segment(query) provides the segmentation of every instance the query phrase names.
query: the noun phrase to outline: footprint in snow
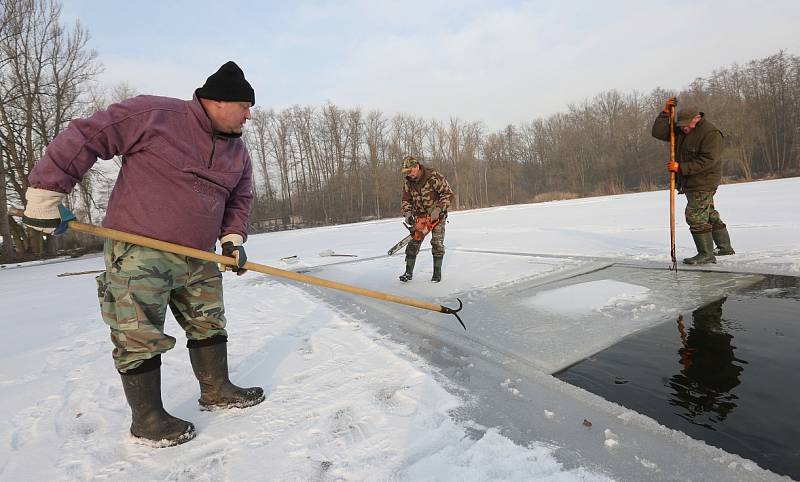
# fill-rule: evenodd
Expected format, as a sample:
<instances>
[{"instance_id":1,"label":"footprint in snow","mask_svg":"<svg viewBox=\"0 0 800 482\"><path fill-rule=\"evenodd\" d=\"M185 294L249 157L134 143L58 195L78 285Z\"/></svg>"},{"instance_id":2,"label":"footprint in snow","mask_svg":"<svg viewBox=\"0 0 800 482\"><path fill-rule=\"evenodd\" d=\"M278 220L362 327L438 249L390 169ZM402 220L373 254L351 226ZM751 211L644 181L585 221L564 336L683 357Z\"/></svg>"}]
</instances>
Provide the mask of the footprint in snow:
<instances>
[{"instance_id":1,"label":"footprint in snow","mask_svg":"<svg viewBox=\"0 0 800 482\"><path fill-rule=\"evenodd\" d=\"M39 434L39 425L40 421L54 413L56 409L60 404L60 397L54 396L50 396L31 407L21 410L12 420L12 424L14 428L11 434L10 448L17 450L32 442L37 441Z\"/></svg>"},{"instance_id":2,"label":"footprint in snow","mask_svg":"<svg viewBox=\"0 0 800 482\"><path fill-rule=\"evenodd\" d=\"M386 411L392 414L406 417L412 415L417 412L418 406L417 400L408 395L404 390L409 387L390 386L378 389L374 395L375 402Z\"/></svg>"},{"instance_id":3,"label":"footprint in snow","mask_svg":"<svg viewBox=\"0 0 800 482\"><path fill-rule=\"evenodd\" d=\"M336 411L330 418L329 423L329 432L333 437L342 439L348 444L354 444L367 439L370 435L371 425L369 416L361 417L356 417L351 407L347 407Z\"/></svg>"}]
</instances>

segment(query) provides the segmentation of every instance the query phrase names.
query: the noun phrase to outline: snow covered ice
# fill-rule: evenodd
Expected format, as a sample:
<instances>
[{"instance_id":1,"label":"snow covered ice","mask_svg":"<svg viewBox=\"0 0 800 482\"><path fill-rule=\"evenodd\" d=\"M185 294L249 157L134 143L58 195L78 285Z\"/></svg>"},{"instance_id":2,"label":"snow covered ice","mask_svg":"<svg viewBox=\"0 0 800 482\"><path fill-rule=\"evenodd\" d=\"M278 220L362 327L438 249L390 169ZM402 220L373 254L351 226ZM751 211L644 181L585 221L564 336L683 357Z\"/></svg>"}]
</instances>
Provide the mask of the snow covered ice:
<instances>
[{"instance_id":1,"label":"snow covered ice","mask_svg":"<svg viewBox=\"0 0 800 482\"><path fill-rule=\"evenodd\" d=\"M710 270L669 272L668 195L663 191L451 213L442 283L432 285L430 252L421 252L413 282L401 284L402 254L386 258L385 251L405 234L399 219L251 236L247 244L250 260L372 289L455 307L455 296L464 300L465 333L453 317L283 281L252 272L242 277L225 275L231 379L238 384L264 386L267 401L250 409L204 412L197 405L199 390L183 343L163 357L163 400L168 411L197 425L198 437L188 444L161 450L131 443L128 433L130 416L110 354L112 346L100 316L93 276L56 277L61 273L102 269L102 257L7 266L0 270L2 322L6 342L0 367L0 479L5 480L530 480L781 480L752 462L691 439L644 416L553 378L550 374L614 343L622 337L753 281L753 272L800 276L800 178L721 186L715 201L729 226L736 256L721 258ZM677 237L679 257L694 255L692 239L679 215ZM174 336L182 331L170 316L166 330ZM357 258L333 256L329 253L356 254ZM680 213L686 200L681 195L676 211Z\"/></svg>"}]
</instances>

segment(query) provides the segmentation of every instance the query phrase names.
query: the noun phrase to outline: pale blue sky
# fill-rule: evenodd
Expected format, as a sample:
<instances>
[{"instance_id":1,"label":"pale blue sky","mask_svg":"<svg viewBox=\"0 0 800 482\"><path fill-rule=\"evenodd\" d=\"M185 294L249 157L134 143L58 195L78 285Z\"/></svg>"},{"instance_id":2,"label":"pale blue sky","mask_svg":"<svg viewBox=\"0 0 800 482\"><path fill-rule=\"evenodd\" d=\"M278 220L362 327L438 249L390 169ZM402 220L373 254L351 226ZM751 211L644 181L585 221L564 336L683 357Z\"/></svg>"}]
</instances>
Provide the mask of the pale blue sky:
<instances>
[{"instance_id":1,"label":"pale blue sky","mask_svg":"<svg viewBox=\"0 0 800 482\"><path fill-rule=\"evenodd\" d=\"M780 49L800 55L800 0L778 0L614 1L438 1L434 0L305 2L63 0L63 19L70 22L78 17L91 34L90 46L95 49L106 70L100 78L105 85L126 81L140 92L185 98L225 61L236 60L254 86L259 106L281 108L294 104L320 105L329 100L343 107L358 106L391 114L403 112L428 118L446 119L452 115L470 121L484 121L491 130L546 116L607 89L650 91L654 87L681 88L714 69L776 53Z\"/></svg>"}]
</instances>

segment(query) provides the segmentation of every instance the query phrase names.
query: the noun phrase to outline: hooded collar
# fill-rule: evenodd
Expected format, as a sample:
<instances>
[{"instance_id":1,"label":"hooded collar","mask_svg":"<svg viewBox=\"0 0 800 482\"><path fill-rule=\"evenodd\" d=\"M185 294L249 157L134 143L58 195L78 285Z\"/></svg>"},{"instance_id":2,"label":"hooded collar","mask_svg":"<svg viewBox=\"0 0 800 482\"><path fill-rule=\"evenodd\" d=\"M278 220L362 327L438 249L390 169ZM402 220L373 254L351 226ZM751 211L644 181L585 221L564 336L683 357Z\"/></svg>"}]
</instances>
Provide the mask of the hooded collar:
<instances>
[{"instance_id":1,"label":"hooded collar","mask_svg":"<svg viewBox=\"0 0 800 482\"><path fill-rule=\"evenodd\" d=\"M212 127L210 118L201 103L195 92L193 96L192 101L189 102L189 108L190 110L201 125L202 129L210 134L212 133Z\"/></svg>"}]
</instances>

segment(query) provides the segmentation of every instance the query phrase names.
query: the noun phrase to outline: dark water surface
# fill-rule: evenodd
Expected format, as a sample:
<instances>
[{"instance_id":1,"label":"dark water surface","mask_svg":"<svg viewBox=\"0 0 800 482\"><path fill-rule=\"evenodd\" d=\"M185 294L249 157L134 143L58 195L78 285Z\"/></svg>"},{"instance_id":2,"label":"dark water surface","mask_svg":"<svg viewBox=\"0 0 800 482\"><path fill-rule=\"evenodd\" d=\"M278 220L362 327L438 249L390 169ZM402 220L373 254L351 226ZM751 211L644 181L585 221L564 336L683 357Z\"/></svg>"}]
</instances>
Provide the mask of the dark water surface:
<instances>
[{"instance_id":1,"label":"dark water surface","mask_svg":"<svg viewBox=\"0 0 800 482\"><path fill-rule=\"evenodd\" d=\"M668 427L679 430L695 438L757 462L761 467L800 480L800 342L800 281L793 277L769 276L759 284L679 316L675 320L629 336L613 346L556 374L560 379L651 417Z\"/></svg>"}]
</instances>

